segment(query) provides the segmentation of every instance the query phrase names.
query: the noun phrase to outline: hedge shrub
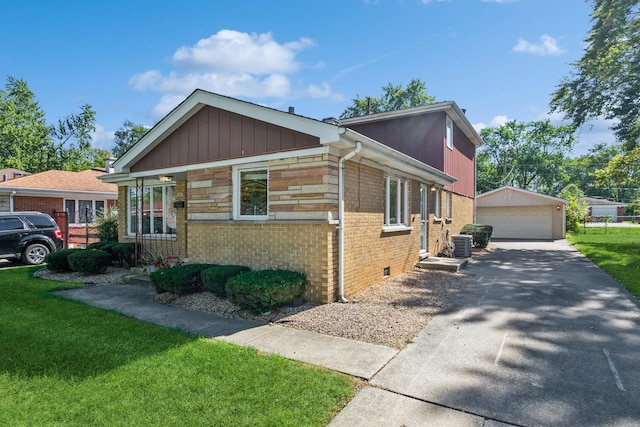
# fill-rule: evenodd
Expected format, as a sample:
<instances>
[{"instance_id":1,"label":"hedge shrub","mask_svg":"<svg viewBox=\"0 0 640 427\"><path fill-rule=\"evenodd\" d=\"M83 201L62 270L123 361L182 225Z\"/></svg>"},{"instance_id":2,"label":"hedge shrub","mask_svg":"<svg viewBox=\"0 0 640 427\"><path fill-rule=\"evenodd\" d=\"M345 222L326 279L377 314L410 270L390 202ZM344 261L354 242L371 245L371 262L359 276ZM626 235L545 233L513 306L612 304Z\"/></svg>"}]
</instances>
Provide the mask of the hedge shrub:
<instances>
[{"instance_id":1,"label":"hedge shrub","mask_svg":"<svg viewBox=\"0 0 640 427\"><path fill-rule=\"evenodd\" d=\"M117 241L103 240L105 241L101 241L93 243L92 243L86 246L86 249L91 250L102 250L104 246L109 245L116 243L117 243Z\"/></svg>"},{"instance_id":2,"label":"hedge shrub","mask_svg":"<svg viewBox=\"0 0 640 427\"><path fill-rule=\"evenodd\" d=\"M173 267L156 270L150 273L150 278L157 291L162 292L167 292L179 295L184 295L192 293L201 292L204 288L201 277L201 272L214 266L214 264L196 264L190 264L178 265Z\"/></svg>"},{"instance_id":3,"label":"hedge shrub","mask_svg":"<svg viewBox=\"0 0 640 427\"><path fill-rule=\"evenodd\" d=\"M231 302L242 308L257 313L268 311L293 301L304 292L307 280L306 276L302 273L285 270L262 270L242 273L229 279L225 287L226 294Z\"/></svg>"},{"instance_id":4,"label":"hedge shrub","mask_svg":"<svg viewBox=\"0 0 640 427\"><path fill-rule=\"evenodd\" d=\"M120 267L128 266L129 267L133 266L137 264L136 253L136 243L130 242L126 243L117 243L109 247L111 254L112 252L113 260L117 262ZM138 249L140 246L138 243ZM138 254L141 252L138 250Z\"/></svg>"},{"instance_id":5,"label":"hedge shrub","mask_svg":"<svg viewBox=\"0 0 640 427\"><path fill-rule=\"evenodd\" d=\"M488 246L494 228L490 225L474 224L466 224L460 232L460 234L471 235L473 236L473 246L479 248L484 248Z\"/></svg>"},{"instance_id":6,"label":"hedge shrub","mask_svg":"<svg viewBox=\"0 0 640 427\"><path fill-rule=\"evenodd\" d=\"M71 270L88 274L96 274L105 272L107 267L111 265L112 258L110 253L100 250L82 250L71 254L67 257Z\"/></svg>"},{"instance_id":7,"label":"hedge shrub","mask_svg":"<svg viewBox=\"0 0 640 427\"><path fill-rule=\"evenodd\" d=\"M220 265L203 270L201 275L203 284L205 290L221 297L226 297L225 285L229 279L241 273L250 271L249 267L237 265Z\"/></svg>"},{"instance_id":8,"label":"hedge shrub","mask_svg":"<svg viewBox=\"0 0 640 427\"><path fill-rule=\"evenodd\" d=\"M47 268L51 271L58 272L65 272L72 271L69 265L67 257L72 254L84 250L82 249L60 249L60 250L47 254L44 259L47 264Z\"/></svg>"}]
</instances>

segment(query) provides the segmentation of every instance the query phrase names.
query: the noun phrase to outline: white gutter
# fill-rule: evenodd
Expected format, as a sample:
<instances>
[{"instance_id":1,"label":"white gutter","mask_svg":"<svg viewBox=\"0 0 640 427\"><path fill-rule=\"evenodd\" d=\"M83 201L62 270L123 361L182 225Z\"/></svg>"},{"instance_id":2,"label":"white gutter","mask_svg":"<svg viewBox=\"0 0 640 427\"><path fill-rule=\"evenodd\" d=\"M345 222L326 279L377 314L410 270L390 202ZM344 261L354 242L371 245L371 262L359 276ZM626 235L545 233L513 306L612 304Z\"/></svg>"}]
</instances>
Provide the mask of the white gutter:
<instances>
[{"instance_id":1,"label":"white gutter","mask_svg":"<svg viewBox=\"0 0 640 427\"><path fill-rule=\"evenodd\" d=\"M11 192L10 197L10 205L9 210L10 212L14 212L14 196L15 196L17 192L15 190Z\"/></svg>"},{"instance_id":2,"label":"white gutter","mask_svg":"<svg viewBox=\"0 0 640 427\"><path fill-rule=\"evenodd\" d=\"M338 288L339 294L338 298L340 302L347 303L348 301L344 295L344 203L345 205L344 196L344 163L358 153L359 153L362 148L362 143L357 140L355 149L347 154L339 160L339 224L338 229L339 233L338 238L339 239L338 244L339 259L338 268Z\"/></svg>"}]
</instances>

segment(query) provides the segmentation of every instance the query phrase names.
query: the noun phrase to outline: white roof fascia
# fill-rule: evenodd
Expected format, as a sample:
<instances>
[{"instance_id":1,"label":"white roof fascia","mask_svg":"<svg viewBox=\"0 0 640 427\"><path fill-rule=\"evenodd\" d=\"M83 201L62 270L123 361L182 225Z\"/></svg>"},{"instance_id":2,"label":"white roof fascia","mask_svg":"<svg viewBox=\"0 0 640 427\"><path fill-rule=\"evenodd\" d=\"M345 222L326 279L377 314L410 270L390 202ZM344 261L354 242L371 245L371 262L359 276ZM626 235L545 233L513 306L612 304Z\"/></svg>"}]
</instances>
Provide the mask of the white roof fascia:
<instances>
[{"instance_id":1,"label":"white roof fascia","mask_svg":"<svg viewBox=\"0 0 640 427\"><path fill-rule=\"evenodd\" d=\"M14 190L17 196L30 196L51 197L74 198L84 197L94 199L117 199L117 192L97 192L77 190L40 189L34 188L8 187L0 187L0 194L11 194Z\"/></svg>"},{"instance_id":2,"label":"white roof fascia","mask_svg":"<svg viewBox=\"0 0 640 427\"><path fill-rule=\"evenodd\" d=\"M151 129L129 150L119 159L113 165L116 173L127 172L129 167L141 158L180 126L205 106L213 107L300 132L318 137L321 144L338 139L338 126L302 116L270 108L205 91L198 88Z\"/></svg>"},{"instance_id":3,"label":"white roof fascia","mask_svg":"<svg viewBox=\"0 0 640 427\"><path fill-rule=\"evenodd\" d=\"M539 198L544 199L558 203L567 204L568 202L567 200L526 190L511 186L503 186L496 189L480 194L476 196L476 200L484 198L497 193L509 190Z\"/></svg>"},{"instance_id":4,"label":"white roof fascia","mask_svg":"<svg viewBox=\"0 0 640 427\"><path fill-rule=\"evenodd\" d=\"M382 121L392 119L444 111L463 132L476 147L482 146L482 140L480 136L473 126L466 117L466 116L454 101L446 101L422 106L386 112L370 114L369 115L343 119L340 119L340 125L347 126L350 124L357 124Z\"/></svg>"},{"instance_id":5,"label":"white roof fascia","mask_svg":"<svg viewBox=\"0 0 640 427\"><path fill-rule=\"evenodd\" d=\"M457 179L435 168L385 145L377 141L352 130L347 128L343 128L343 136L347 141L351 141L354 146L356 142L361 142L362 146L362 150L358 153L361 157L375 161L377 163L391 168L420 178L428 182L432 182L443 186L455 183Z\"/></svg>"}]
</instances>

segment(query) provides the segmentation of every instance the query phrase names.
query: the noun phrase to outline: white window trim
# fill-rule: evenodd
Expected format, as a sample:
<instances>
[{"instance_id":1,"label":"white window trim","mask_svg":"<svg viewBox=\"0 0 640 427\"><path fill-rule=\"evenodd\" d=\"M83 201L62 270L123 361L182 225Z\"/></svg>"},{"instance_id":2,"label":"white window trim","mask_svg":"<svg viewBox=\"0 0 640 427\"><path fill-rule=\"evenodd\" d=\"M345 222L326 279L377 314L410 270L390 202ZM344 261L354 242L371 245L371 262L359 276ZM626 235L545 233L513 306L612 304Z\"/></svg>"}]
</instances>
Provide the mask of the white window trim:
<instances>
[{"instance_id":1,"label":"white window trim","mask_svg":"<svg viewBox=\"0 0 640 427\"><path fill-rule=\"evenodd\" d=\"M450 191L446 191L448 192L445 192L445 216L446 220L452 220L452 194Z\"/></svg>"},{"instance_id":2,"label":"white window trim","mask_svg":"<svg viewBox=\"0 0 640 427\"><path fill-rule=\"evenodd\" d=\"M243 221L264 221L269 219L269 193L270 181L268 164L264 163L262 164L257 164L237 166L233 166L233 219ZM241 192L240 175L242 172L253 171L257 171L260 170L267 170L267 204L266 209L267 211L265 215L240 215Z\"/></svg>"},{"instance_id":3,"label":"white window trim","mask_svg":"<svg viewBox=\"0 0 640 427\"><path fill-rule=\"evenodd\" d=\"M404 231L413 228L409 226L408 203L408 181L397 177L385 176L385 210L383 231L387 232L400 231ZM391 203L395 203L399 218L399 222L394 224L390 224ZM398 184L398 191L396 193L396 200L390 200L390 193L391 181L396 181Z\"/></svg>"},{"instance_id":4,"label":"white window trim","mask_svg":"<svg viewBox=\"0 0 640 427\"><path fill-rule=\"evenodd\" d=\"M441 216L440 193L440 189L436 188L435 187L434 208L434 220L438 222L442 220Z\"/></svg>"},{"instance_id":5,"label":"white window trim","mask_svg":"<svg viewBox=\"0 0 640 427\"><path fill-rule=\"evenodd\" d=\"M453 150L453 123L452 119L448 116L446 116L445 131L446 147L452 150Z\"/></svg>"},{"instance_id":6,"label":"white window trim","mask_svg":"<svg viewBox=\"0 0 640 427\"><path fill-rule=\"evenodd\" d=\"M108 206L108 201L104 199L93 199L87 198L73 199L69 198L63 200L63 211L66 211L66 207L67 201L74 201L75 208L74 209L74 218L69 218L69 225L84 225L85 223L81 222L76 222L76 218L79 221L80 217L79 206L79 201L82 200L91 201L92 205L92 210L93 220L90 224L95 224L95 222L98 212L96 209L96 202L103 202L105 210Z\"/></svg>"},{"instance_id":7,"label":"white window trim","mask_svg":"<svg viewBox=\"0 0 640 427\"><path fill-rule=\"evenodd\" d=\"M131 189L136 187L131 185L127 190L127 232L128 236L135 236L136 232L130 219L132 210L131 201ZM177 234L177 229L175 233L143 233L145 237L156 237L160 236L165 237L171 237L175 239ZM142 187L145 189L149 188L150 189L157 187L163 187L163 200L166 196L166 187L176 187L175 183L170 184L162 185L150 185ZM162 215L163 219L167 216L166 207L166 203L163 203L162 210ZM135 226L142 228L142 215L138 220L138 224Z\"/></svg>"}]
</instances>

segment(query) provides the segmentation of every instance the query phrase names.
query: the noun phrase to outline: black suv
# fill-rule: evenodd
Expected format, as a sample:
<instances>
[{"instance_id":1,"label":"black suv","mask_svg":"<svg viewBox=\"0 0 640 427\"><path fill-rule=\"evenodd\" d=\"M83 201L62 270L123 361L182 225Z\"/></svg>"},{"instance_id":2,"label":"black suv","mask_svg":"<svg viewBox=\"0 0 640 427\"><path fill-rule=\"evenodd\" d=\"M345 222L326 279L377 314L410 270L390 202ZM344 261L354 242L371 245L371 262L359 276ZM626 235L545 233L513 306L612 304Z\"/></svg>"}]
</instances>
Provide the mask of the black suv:
<instances>
[{"instance_id":1,"label":"black suv","mask_svg":"<svg viewBox=\"0 0 640 427\"><path fill-rule=\"evenodd\" d=\"M63 247L62 233L57 224L49 215L38 212L0 212L0 258L15 261L21 260L26 263L34 265L43 263L46 255Z\"/></svg>"}]
</instances>

